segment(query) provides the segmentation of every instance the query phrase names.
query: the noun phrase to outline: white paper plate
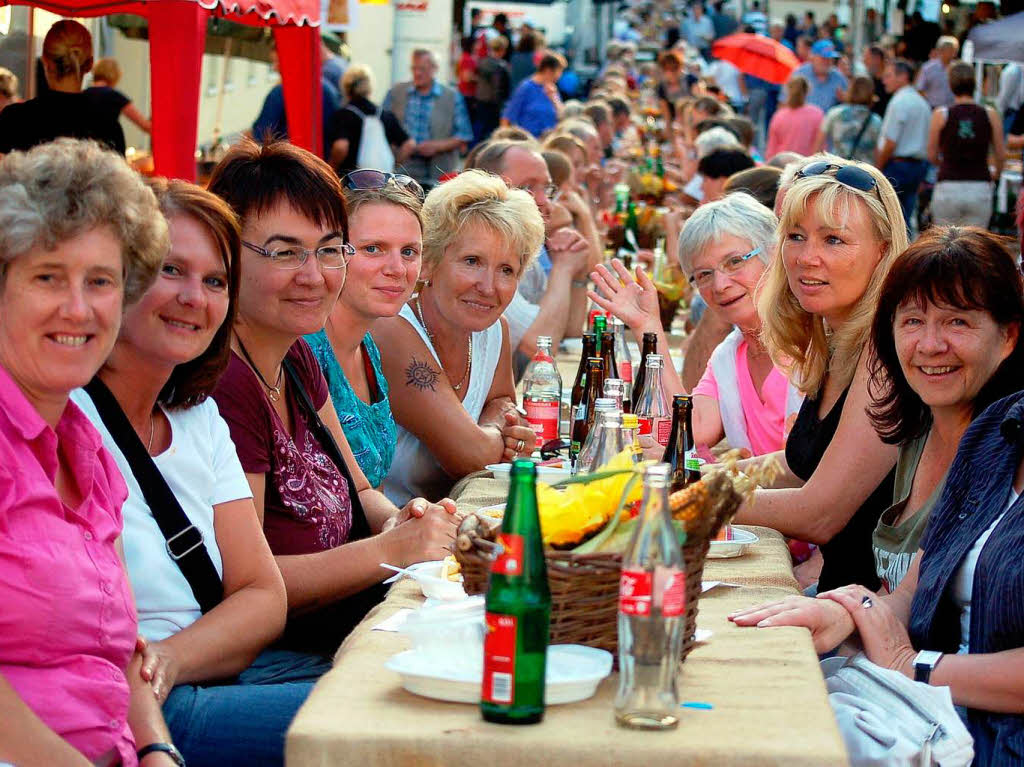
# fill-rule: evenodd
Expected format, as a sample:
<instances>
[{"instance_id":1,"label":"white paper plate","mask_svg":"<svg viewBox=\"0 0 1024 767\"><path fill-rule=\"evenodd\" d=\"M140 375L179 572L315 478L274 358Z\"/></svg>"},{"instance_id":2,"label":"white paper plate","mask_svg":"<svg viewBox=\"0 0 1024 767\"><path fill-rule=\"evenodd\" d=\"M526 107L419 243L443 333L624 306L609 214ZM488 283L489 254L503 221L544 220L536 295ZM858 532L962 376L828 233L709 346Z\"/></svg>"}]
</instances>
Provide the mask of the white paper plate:
<instances>
[{"instance_id":1,"label":"white paper plate","mask_svg":"<svg viewBox=\"0 0 1024 767\"><path fill-rule=\"evenodd\" d=\"M711 541L707 558L717 559L738 557L744 554L748 546L758 542L759 538L753 533L738 527L732 527L733 539L725 541Z\"/></svg>"},{"instance_id":2,"label":"white paper plate","mask_svg":"<svg viewBox=\"0 0 1024 767\"><path fill-rule=\"evenodd\" d=\"M568 461L563 461L562 466L537 466L537 479L550 485L571 477L571 471L568 465ZM509 480L511 465L510 463L500 463L498 464L489 464L485 468L493 473L494 478L507 483Z\"/></svg>"},{"instance_id":3,"label":"white paper plate","mask_svg":"<svg viewBox=\"0 0 1024 767\"><path fill-rule=\"evenodd\" d=\"M593 696L600 682L611 673L612 655L608 651L577 645L557 645L549 647L546 674L545 703L553 705L582 701ZM401 674L403 688L415 694L440 700L475 704L479 703L482 677L480 671L453 666L447 669L435 663L426 663L417 650L407 650L388 659L384 667Z\"/></svg>"}]
</instances>

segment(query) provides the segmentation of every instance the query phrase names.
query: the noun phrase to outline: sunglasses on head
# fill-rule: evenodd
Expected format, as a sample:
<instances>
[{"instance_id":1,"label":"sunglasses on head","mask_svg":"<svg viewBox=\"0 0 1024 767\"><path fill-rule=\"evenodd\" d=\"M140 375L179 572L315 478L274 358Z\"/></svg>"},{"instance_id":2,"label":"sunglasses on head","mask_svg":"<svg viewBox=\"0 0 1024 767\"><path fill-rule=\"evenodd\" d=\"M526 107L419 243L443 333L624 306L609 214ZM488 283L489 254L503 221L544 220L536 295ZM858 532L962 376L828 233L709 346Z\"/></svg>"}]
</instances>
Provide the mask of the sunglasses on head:
<instances>
[{"instance_id":1,"label":"sunglasses on head","mask_svg":"<svg viewBox=\"0 0 1024 767\"><path fill-rule=\"evenodd\" d=\"M837 181L848 187L867 193L874 191L877 195L880 202L882 201L881 191L875 178L868 172L854 165L840 165L823 161L817 161L809 164L796 173L796 180L825 174L832 175Z\"/></svg>"},{"instance_id":2,"label":"sunglasses on head","mask_svg":"<svg viewBox=\"0 0 1024 767\"><path fill-rule=\"evenodd\" d=\"M410 176L403 174L398 174L372 169L359 169L350 172L342 179L342 183L347 190L368 190L381 189L389 183L393 183L400 188L411 193L422 201L425 196L422 186Z\"/></svg>"}]
</instances>

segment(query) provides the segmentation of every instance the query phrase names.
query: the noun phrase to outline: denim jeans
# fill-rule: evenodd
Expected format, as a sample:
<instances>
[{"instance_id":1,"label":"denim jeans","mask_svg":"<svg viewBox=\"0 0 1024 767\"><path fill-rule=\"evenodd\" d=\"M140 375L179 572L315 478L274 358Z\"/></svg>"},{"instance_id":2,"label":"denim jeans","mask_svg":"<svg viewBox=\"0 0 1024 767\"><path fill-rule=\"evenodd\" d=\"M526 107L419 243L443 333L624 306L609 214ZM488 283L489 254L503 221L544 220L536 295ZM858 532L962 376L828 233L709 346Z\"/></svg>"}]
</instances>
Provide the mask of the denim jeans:
<instances>
[{"instance_id":1,"label":"denim jeans","mask_svg":"<svg viewBox=\"0 0 1024 767\"><path fill-rule=\"evenodd\" d=\"M295 715L319 678L332 666L324 657L281 650L266 650L257 657L252 664L235 679L223 684L195 685L185 684L174 687L162 709L174 742L190 767L279 766L284 764L285 733Z\"/></svg>"},{"instance_id":2,"label":"denim jeans","mask_svg":"<svg viewBox=\"0 0 1024 767\"><path fill-rule=\"evenodd\" d=\"M916 205L919 187L926 176L929 166L928 162L924 160L890 160L883 170L883 174L892 182L901 206L908 232L912 231L912 218Z\"/></svg>"}]
</instances>

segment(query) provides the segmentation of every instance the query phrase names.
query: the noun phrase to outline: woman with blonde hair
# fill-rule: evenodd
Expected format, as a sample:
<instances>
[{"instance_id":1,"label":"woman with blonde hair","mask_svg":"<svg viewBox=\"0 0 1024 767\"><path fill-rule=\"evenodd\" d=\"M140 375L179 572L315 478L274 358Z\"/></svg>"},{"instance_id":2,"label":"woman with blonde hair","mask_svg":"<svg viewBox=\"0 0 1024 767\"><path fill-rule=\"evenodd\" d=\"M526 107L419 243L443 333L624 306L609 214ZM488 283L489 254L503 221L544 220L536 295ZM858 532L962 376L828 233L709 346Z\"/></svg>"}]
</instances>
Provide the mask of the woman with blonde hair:
<instances>
[{"instance_id":1,"label":"woman with blonde hair","mask_svg":"<svg viewBox=\"0 0 1024 767\"><path fill-rule=\"evenodd\" d=\"M818 585L821 591L857 582L878 589L870 539L881 512L891 503L896 447L882 443L866 412L870 402L868 364L870 332L882 286L891 262L908 246L906 229L894 188L875 167L821 154L798 169L783 201L777 249L758 296L758 310L764 320L763 337L773 359L783 366L806 397L779 458L783 471L774 489L761 490L739 511L736 522L771 526L789 537L820 544L823 561Z\"/></svg>"},{"instance_id":2,"label":"woman with blonde hair","mask_svg":"<svg viewBox=\"0 0 1024 767\"><path fill-rule=\"evenodd\" d=\"M112 58L101 58L95 62L92 72L92 86L84 91L93 96L113 113L115 120L122 115L131 121L140 129L146 133L152 133L151 121L143 115L127 96L115 89L122 76L122 69L116 60Z\"/></svg>"},{"instance_id":3,"label":"woman with blonde hair","mask_svg":"<svg viewBox=\"0 0 1024 767\"><path fill-rule=\"evenodd\" d=\"M407 133L401 123L391 111L382 109L370 101L374 83L370 68L360 64L353 64L345 72L340 83L345 104L330 118L324 144L329 148L328 162L340 176L359 167L371 168L390 172L410 156L416 143ZM363 146L364 138L373 145ZM359 160L363 149L363 161Z\"/></svg>"},{"instance_id":4,"label":"woman with blonde hair","mask_svg":"<svg viewBox=\"0 0 1024 767\"><path fill-rule=\"evenodd\" d=\"M93 68L92 38L89 30L77 21L65 19L53 24L43 41L42 61L48 90L36 98L9 106L0 113L0 155L17 150L26 150L59 137L93 139L122 154L126 151L124 133L118 121L119 109L115 111L108 108L106 95L82 91L84 78Z\"/></svg>"},{"instance_id":5,"label":"woman with blonde hair","mask_svg":"<svg viewBox=\"0 0 1024 767\"><path fill-rule=\"evenodd\" d=\"M532 452L535 434L517 415L508 327L502 314L518 290L519 279L539 251L544 237L544 222L530 193L508 187L500 177L472 169L432 190L423 207L423 289L393 318L378 320L372 334L382 352L383 369L393 392L392 405L399 428L394 460L382 489L398 505L418 493L434 498L447 492L453 481L487 465Z\"/></svg>"},{"instance_id":6,"label":"woman with blonde hair","mask_svg":"<svg viewBox=\"0 0 1024 767\"><path fill-rule=\"evenodd\" d=\"M765 156L770 158L781 152L792 151L808 156L814 152L817 133L824 116L823 111L815 105L806 103L810 87L808 81L800 75L794 75L785 85L785 99L773 115L769 125Z\"/></svg>"}]
</instances>

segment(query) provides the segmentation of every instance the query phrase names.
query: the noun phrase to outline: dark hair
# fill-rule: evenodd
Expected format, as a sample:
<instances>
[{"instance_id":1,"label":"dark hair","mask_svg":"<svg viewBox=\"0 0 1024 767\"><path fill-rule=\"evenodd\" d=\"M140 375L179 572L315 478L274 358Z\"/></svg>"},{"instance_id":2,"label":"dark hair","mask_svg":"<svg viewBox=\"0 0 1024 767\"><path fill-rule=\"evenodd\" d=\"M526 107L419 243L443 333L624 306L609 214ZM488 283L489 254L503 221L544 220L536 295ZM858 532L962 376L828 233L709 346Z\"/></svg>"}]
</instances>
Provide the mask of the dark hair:
<instances>
[{"instance_id":1,"label":"dark hair","mask_svg":"<svg viewBox=\"0 0 1024 767\"><path fill-rule=\"evenodd\" d=\"M953 61L948 69L948 79L951 90L955 96L971 96L974 94L976 83L975 71L973 66L963 61Z\"/></svg>"},{"instance_id":2,"label":"dark hair","mask_svg":"<svg viewBox=\"0 0 1024 767\"><path fill-rule=\"evenodd\" d=\"M880 59L883 63L887 60L888 56L884 48L878 45L871 45L868 50L871 55L875 56Z\"/></svg>"},{"instance_id":3,"label":"dark hair","mask_svg":"<svg viewBox=\"0 0 1024 767\"><path fill-rule=\"evenodd\" d=\"M212 393L229 362L231 333L237 310L240 267L240 229L237 216L225 201L211 192L185 181L156 178L149 182L164 216L169 219L176 215L187 216L204 226L215 241L225 266L228 284L228 313L207 348L197 358L178 364L158 396L158 401L169 410L182 409L200 404Z\"/></svg>"},{"instance_id":4,"label":"dark hair","mask_svg":"<svg viewBox=\"0 0 1024 767\"><path fill-rule=\"evenodd\" d=\"M753 122L747 117L742 115L737 115L725 119L726 127L738 136L740 142L743 146L748 147L753 143L755 135L755 130Z\"/></svg>"},{"instance_id":5,"label":"dark hair","mask_svg":"<svg viewBox=\"0 0 1024 767\"><path fill-rule=\"evenodd\" d=\"M584 110L584 114L591 120L595 127L600 126L610 121L611 117L611 111L607 104L600 101L592 101L585 106Z\"/></svg>"},{"instance_id":6,"label":"dark hair","mask_svg":"<svg viewBox=\"0 0 1024 767\"><path fill-rule=\"evenodd\" d=\"M469 36L462 36L460 43L461 49L463 53L472 53L474 45L474 41L473 37Z\"/></svg>"},{"instance_id":7,"label":"dark hair","mask_svg":"<svg viewBox=\"0 0 1024 767\"><path fill-rule=\"evenodd\" d=\"M876 431L887 444L900 444L923 435L931 424L930 411L906 380L896 351L893 326L896 312L907 303L927 303L988 312L1001 327L1017 324L1019 330L1016 346L980 390L974 402L972 417L976 416L990 404L1021 389L1024 384L1024 339L1019 332L1024 329L1024 287L1016 262L1006 239L976 227L951 226L930 228L893 261L883 285L871 333L872 356L869 363L871 405L867 411Z\"/></svg>"},{"instance_id":8,"label":"dark hair","mask_svg":"<svg viewBox=\"0 0 1024 767\"><path fill-rule=\"evenodd\" d=\"M548 50L540 59L537 65L537 72L549 70L564 70L567 66L566 59L559 54Z\"/></svg>"},{"instance_id":9,"label":"dark hair","mask_svg":"<svg viewBox=\"0 0 1024 767\"><path fill-rule=\"evenodd\" d=\"M503 12L499 12L493 17L492 25L497 24L501 24L507 26L508 22L508 18L507 14Z\"/></svg>"},{"instance_id":10,"label":"dark hair","mask_svg":"<svg viewBox=\"0 0 1024 767\"><path fill-rule=\"evenodd\" d=\"M536 51L537 45L537 40L534 34L530 32L522 32L515 50L521 53L532 53Z\"/></svg>"},{"instance_id":11,"label":"dark hair","mask_svg":"<svg viewBox=\"0 0 1024 767\"><path fill-rule=\"evenodd\" d=\"M728 178L724 189L726 194L734 192L746 192L767 208L774 211L774 205L782 173L781 169L770 166L759 166L750 168L735 173Z\"/></svg>"},{"instance_id":12,"label":"dark hair","mask_svg":"<svg viewBox=\"0 0 1024 767\"><path fill-rule=\"evenodd\" d=\"M212 172L208 189L223 198L233 208L241 223L250 215L265 212L284 200L319 226L327 226L342 233L343 239L348 240L348 225L343 191L338 177L327 163L315 155L288 142L277 140L261 143L246 137L231 147Z\"/></svg>"},{"instance_id":13,"label":"dark hair","mask_svg":"<svg viewBox=\"0 0 1024 767\"><path fill-rule=\"evenodd\" d=\"M847 99L848 103L862 105L870 107L873 103L875 98L874 83L870 77L862 76L855 76L851 81L847 93Z\"/></svg>"},{"instance_id":14,"label":"dark hair","mask_svg":"<svg viewBox=\"0 0 1024 767\"><path fill-rule=\"evenodd\" d=\"M910 61L901 57L899 57L892 60L891 65L893 68L894 72L905 75L910 83L912 82L915 74L915 67Z\"/></svg>"},{"instance_id":15,"label":"dark hair","mask_svg":"<svg viewBox=\"0 0 1024 767\"><path fill-rule=\"evenodd\" d=\"M754 162L746 152L738 149L717 149L699 160L698 171L702 176L716 179L731 176L735 173L745 170L754 166Z\"/></svg>"},{"instance_id":16,"label":"dark hair","mask_svg":"<svg viewBox=\"0 0 1024 767\"><path fill-rule=\"evenodd\" d=\"M612 97L607 100L607 102L614 116L623 115L631 115L631 110L629 104L623 99L619 97Z\"/></svg>"},{"instance_id":17,"label":"dark hair","mask_svg":"<svg viewBox=\"0 0 1024 767\"><path fill-rule=\"evenodd\" d=\"M697 98L692 107L694 110L698 110L712 116L716 116L721 115L724 111L722 104L714 98L707 96Z\"/></svg>"}]
</instances>

